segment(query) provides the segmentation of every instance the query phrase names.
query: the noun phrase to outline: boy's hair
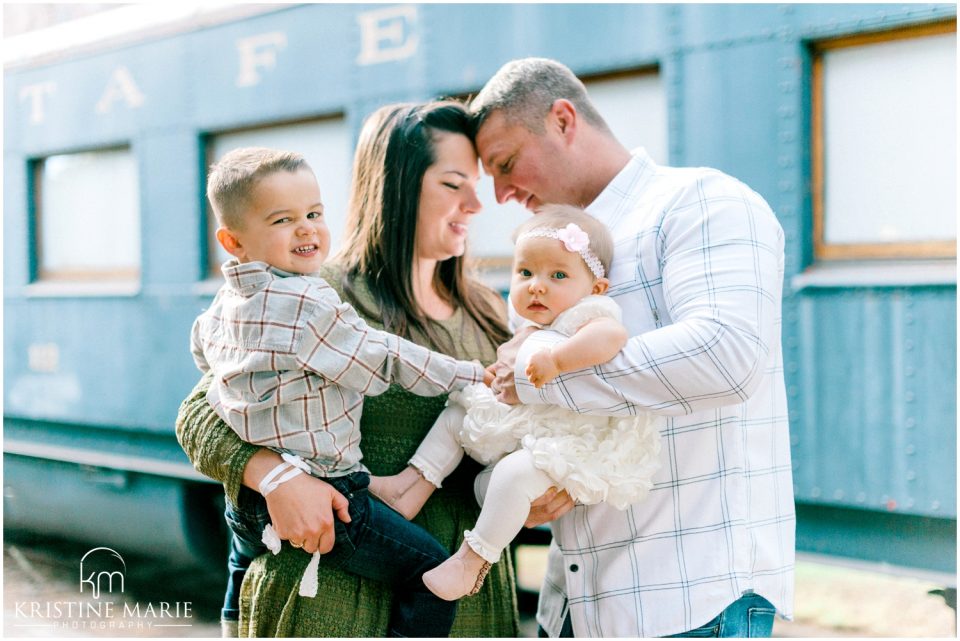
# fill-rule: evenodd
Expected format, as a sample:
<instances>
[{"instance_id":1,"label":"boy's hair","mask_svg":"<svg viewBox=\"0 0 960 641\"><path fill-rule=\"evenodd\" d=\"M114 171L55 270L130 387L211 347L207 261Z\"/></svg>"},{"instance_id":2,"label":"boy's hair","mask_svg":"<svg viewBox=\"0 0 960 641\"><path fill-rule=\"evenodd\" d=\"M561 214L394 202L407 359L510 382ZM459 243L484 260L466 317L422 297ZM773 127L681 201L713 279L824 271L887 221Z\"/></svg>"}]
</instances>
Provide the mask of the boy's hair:
<instances>
[{"instance_id":1,"label":"boy's hair","mask_svg":"<svg viewBox=\"0 0 960 641\"><path fill-rule=\"evenodd\" d=\"M207 195L220 225L233 229L243 229L243 214L253 189L262 178L279 171L294 172L304 168L311 169L304 158L300 153L257 147L246 147L232 150L211 166L207 181Z\"/></svg>"},{"instance_id":2,"label":"boy's hair","mask_svg":"<svg viewBox=\"0 0 960 641\"><path fill-rule=\"evenodd\" d=\"M570 223L574 223L589 235L589 248L600 261L603 267L605 274L609 275L610 266L613 258L614 244L611 234L605 225L581 208L570 205L558 204L546 204L538 208L536 213L514 230L512 237L514 244L523 233L541 229L563 229Z\"/></svg>"},{"instance_id":3,"label":"boy's hair","mask_svg":"<svg viewBox=\"0 0 960 641\"><path fill-rule=\"evenodd\" d=\"M536 134L544 133L544 121L556 99L568 99L584 119L596 128L609 133L609 128L588 96L585 86L568 67L554 60L543 58L526 58L509 62L502 66L470 103L474 131L479 131L480 127L491 114L500 110L510 125L521 124L529 131Z\"/></svg>"}]
</instances>

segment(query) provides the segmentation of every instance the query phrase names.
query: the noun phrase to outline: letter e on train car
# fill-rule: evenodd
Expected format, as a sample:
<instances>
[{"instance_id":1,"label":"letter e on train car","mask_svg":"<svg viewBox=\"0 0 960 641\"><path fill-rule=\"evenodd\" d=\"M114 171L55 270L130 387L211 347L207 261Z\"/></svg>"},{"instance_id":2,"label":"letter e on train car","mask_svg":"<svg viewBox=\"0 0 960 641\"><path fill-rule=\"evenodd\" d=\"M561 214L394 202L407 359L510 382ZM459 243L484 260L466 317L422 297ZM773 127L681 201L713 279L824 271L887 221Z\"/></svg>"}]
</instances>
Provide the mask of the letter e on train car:
<instances>
[{"instance_id":1,"label":"letter e on train car","mask_svg":"<svg viewBox=\"0 0 960 641\"><path fill-rule=\"evenodd\" d=\"M368 65L404 59L413 56L418 47L419 39L416 29L418 13L415 5L402 5L359 13L357 17L361 32L361 47L356 62L361 65Z\"/></svg>"}]
</instances>

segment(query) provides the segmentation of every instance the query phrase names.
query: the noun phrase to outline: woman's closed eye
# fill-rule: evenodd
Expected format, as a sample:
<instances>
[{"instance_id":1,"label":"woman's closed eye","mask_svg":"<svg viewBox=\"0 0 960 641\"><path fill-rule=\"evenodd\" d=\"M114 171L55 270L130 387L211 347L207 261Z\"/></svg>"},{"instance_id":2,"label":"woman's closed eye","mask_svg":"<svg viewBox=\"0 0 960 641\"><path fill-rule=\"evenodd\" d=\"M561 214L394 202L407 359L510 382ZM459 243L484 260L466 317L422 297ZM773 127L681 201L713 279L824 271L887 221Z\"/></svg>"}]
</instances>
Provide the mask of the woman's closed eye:
<instances>
[{"instance_id":1,"label":"woman's closed eye","mask_svg":"<svg viewBox=\"0 0 960 641\"><path fill-rule=\"evenodd\" d=\"M443 182L442 184L450 189L454 191L458 191L460 188L460 186L456 184L448 182Z\"/></svg>"}]
</instances>

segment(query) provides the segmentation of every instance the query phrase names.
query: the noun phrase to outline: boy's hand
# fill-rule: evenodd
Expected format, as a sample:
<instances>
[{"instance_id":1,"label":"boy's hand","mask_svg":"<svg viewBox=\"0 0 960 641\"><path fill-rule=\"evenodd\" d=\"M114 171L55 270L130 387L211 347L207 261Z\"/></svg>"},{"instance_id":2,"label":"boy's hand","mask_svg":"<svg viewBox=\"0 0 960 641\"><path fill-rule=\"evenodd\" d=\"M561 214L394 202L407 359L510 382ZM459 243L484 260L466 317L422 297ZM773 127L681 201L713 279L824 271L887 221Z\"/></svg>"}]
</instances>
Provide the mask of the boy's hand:
<instances>
[{"instance_id":1,"label":"boy's hand","mask_svg":"<svg viewBox=\"0 0 960 641\"><path fill-rule=\"evenodd\" d=\"M520 347L525 339L540 328L529 325L525 325L517 331L513 338L500 346L497 350L497 361L491 368L495 375L491 388L497 399L501 402L511 405L519 404L519 399L516 390L513 370Z\"/></svg>"},{"instance_id":2,"label":"boy's hand","mask_svg":"<svg viewBox=\"0 0 960 641\"><path fill-rule=\"evenodd\" d=\"M540 388L558 375L560 371L552 351L548 349L544 349L534 353L530 358L525 373L528 379L536 388Z\"/></svg>"},{"instance_id":3,"label":"boy's hand","mask_svg":"<svg viewBox=\"0 0 960 641\"><path fill-rule=\"evenodd\" d=\"M484 372L483 384L489 388L492 384L495 378L495 375L493 369L495 368L495 364L492 364L485 369Z\"/></svg>"}]
</instances>

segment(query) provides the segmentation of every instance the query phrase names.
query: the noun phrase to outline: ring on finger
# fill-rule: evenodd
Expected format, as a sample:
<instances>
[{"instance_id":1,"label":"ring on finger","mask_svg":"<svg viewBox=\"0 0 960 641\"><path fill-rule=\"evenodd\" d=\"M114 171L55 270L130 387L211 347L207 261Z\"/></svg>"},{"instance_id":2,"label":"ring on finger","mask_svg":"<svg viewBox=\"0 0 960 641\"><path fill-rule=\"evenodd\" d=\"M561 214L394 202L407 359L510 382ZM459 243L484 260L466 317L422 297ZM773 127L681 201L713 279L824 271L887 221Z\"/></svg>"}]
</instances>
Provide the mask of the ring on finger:
<instances>
[{"instance_id":1,"label":"ring on finger","mask_svg":"<svg viewBox=\"0 0 960 641\"><path fill-rule=\"evenodd\" d=\"M297 542L291 541L290 543L292 547L298 548L302 548L305 542Z\"/></svg>"}]
</instances>

